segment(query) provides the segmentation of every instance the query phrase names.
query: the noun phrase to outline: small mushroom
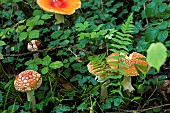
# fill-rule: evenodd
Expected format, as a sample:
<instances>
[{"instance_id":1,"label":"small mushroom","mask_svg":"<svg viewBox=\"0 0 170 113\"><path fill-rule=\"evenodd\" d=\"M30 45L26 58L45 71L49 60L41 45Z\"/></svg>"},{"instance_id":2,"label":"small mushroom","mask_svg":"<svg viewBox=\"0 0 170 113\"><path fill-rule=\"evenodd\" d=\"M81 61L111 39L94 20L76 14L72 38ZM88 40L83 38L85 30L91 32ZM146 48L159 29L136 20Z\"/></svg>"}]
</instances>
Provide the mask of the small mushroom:
<instances>
[{"instance_id":1,"label":"small mushroom","mask_svg":"<svg viewBox=\"0 0 170 113\"><path fill-rule=\"evenodd\" d=\"M28 42L27 47L28 50L32 52L35 51L37 51L39 46L40 46L40 44L38 40L31 40L31 42ZM35 59L39 57L39 53L33 53L34 60Z\"/></svg>"},{"instance_id":2,"label":"small mushroom","mask_svg":"<svg viewBox=\"0 0 170 113\"><path fill-rule=\"evenodd\" d=\"M31 42L28 42L27 47L28 50L31 51L37 51L40 44L38 40L31 40Z\"/></svg>"},{"instance_id":3,"label":"small mushroom","mask_svg":"<svg viewBox=\"0 0 170 113\"><path fill-rule=\"evenodd\" d=\"M126 59L120 58L121 59L116 59L108 60L106 61L110 63L113 62L118 62L118 60L125 63L128 67L122 66L120 66L120 68L124 69L124 70L126 73L126 75L124 75L124 78L122 82L123 89L129 91L127 92L131 92L135 90L132 85L131 82L131 76L138 76L139 74L137 70L137 68L140 72L145 73L146 73L150 68L147 62L143 60L141 60L141 58L145 58L145 56L136 52L133 52L133 53L129 55L129 58L125 53L124 55ZM110 68L112 68L117 69L118 67L119 66L116 66L112 64L110 64ZM137 67L134 65L139 65L144 67L148 67L146 69L144 68ZM120 55L116 53L112 53L114 54L111 54L111 56L118 56Z\"/></svg>"},{"instance_id":4,"label":"small mushroom","mask_svg":"<svg viewBox=\"0 0 170 113\"><path fill-rule=\"evenodd\" d=\"M33 112L37 112L36 111L34 108L35 103L36 103L35 101L34 90L40 87L41 83L42 83L42 79L40 74L37 72L33 70L26 70L22 72L18 75L16 77L14 81L14 85L15 89L21 92L26 92L27 94L27 100L31 102L31 107Z\"/></svg>"},{"instance_id":5,"label":"small mushroom","mask_svg":"<svg viewBox=\"0 0 170 113\"><path fill-rule=\"evenodd\" d=\"M74 13L76 9L77 9L81 7L81 1L79 0L37 0L37 5L38 3L39 7L48 12L51 12L56 13L56 19L59 19L57 20L58 22L57 21L58 25L60 23L64 23L64 19L63 15L70 15Z\"/></svg>"},{"instance_id":6,"label":"small mushroom","mask_svg":"<svg viewBox=\"0 0 170 113\"><path fill-rule=\"evenodd\" d=\"M95 79L99 82L104 82L104 78L108 75L107 74L106 70L104 70L99 67L93 65L92 62L89 62L87 66L89 72L96 76ZM97 67L97 68L96 69L96 67Z\"/></svg>"},{"instance_id":7,"label":"small mushroom","mask_svg":"<svg viewBox=\"0 0 170 113\"><path fill-rule=\"evenodd\" d=\"M88 63L87 67L89 72L96 76L95 79L99 82L105 82L103 83L102 83L101 88L101 92L100 101L102 102L108 97L107 84L111 81L107 80L106 82L104 78L109 74L105 69L106 68L102 69L101 67L95 66L94 66L92 61Z\"/></svg>"}]
</instances>

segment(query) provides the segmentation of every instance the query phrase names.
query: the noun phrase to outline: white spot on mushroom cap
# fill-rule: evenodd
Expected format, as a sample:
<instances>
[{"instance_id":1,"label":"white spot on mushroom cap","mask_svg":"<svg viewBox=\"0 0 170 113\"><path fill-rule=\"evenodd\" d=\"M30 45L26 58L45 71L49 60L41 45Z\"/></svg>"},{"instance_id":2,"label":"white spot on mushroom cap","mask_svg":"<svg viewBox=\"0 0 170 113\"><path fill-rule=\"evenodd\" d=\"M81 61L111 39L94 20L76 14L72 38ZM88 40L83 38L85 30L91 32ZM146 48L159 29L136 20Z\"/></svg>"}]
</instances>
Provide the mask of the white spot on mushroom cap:
<instances>
[{"instance_id":1,"label":"white spot on mushroom cap","mask_svg":"<svg viewBox=\"0 0 170 113\"><path fill-rule=\"evenodd\" d=\"M22 72L17 76L16 77L14 83L15 89L19 91L24 92L31 91L31 90L39 88L42 82L42 79L39 73L33 70L27 70Z\"/></svg>"}]
</instances>

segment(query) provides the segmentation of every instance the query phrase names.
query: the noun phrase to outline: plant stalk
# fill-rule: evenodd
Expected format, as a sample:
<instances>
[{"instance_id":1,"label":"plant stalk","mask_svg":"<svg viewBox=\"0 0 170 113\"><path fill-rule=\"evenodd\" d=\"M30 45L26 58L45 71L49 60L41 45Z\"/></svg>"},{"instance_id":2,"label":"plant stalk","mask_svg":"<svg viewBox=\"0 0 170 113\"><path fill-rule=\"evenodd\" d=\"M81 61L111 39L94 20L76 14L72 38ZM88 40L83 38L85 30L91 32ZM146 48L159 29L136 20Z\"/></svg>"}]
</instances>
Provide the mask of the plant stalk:
<instances>
[{"instance_id":1,"label":"plant stalk","mask_svg":"<svg viewBox=\"0 0 170 113\"><path fill-rule=\"evenodd\" d=\"M33 113L36 113L35 105L36 103L34 93L34 91L29 91L31 92L27 92L27 102L28 100L31 104L31 108Z\"/></svg>"},{"instance_id":2,"label":"plant stalk","mask_svg":"<svg viewBox=\"0 0 170 113\"><path fill-rule=\"evenodd\" d=\"M108 80L104 82L101 86L101 93L100 102L102 102L106 99L108 98L108 91L107 86L110 82L110 80Z\"/></svg>"}]
</instances>

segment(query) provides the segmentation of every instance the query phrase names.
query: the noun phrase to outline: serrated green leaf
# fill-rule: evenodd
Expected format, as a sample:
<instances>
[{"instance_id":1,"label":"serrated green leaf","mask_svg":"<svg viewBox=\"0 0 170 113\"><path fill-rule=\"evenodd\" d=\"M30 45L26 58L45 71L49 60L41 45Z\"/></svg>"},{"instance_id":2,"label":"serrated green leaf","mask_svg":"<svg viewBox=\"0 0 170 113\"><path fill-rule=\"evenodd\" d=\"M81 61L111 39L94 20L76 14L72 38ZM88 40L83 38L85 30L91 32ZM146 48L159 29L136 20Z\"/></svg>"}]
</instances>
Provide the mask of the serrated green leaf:
<instances>
[{"instance_id":1,"label":"serrated green leaf","mask_svg":"<svg viewBox=\"0 0 170 113\"><path fill-rule=\"evenodd\" d=\"M146 60L149 64L151 66L157 69L157 71L159 71L161 66L163 65L166 60L167 56L167 48L164 46L165 45L159 42L157 43L152 43L148 49L147 51L147 55Z\"/></svg>"},{"instance_id":2,"label":"serrated green leaf","mask_svg":"<svg viewBox=\"0 0 170 113\"><path fill-rule=\"evenodd\" d=\"M50 68L55 69L59 68L63 66L63 63L60 61L54 61L56 62L52 62L49 66Z\"/></svg>"}]
</instances>

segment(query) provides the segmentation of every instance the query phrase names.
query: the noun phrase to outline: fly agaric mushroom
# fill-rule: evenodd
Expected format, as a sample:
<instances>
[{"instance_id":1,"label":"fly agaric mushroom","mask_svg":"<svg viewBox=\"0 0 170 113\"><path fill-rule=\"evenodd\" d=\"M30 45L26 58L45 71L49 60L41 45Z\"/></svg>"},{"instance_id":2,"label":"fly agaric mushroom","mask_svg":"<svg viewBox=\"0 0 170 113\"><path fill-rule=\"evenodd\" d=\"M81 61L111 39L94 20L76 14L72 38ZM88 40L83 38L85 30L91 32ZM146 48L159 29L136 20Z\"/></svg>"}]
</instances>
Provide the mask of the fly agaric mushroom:
<instances>
[{"instance_id":1,"label":"fly agaric mushroom","mask_svg":"<svg viewBox=\"0 0 170 113\"><path fill-rule=\"evenodd\" d=\"M104 80L104 79L108 74L106 70L104 69L106 68L102 69L100 67L96 66L93 65L93 61L92 61L88 63L87 67L89 72L96 76L95 79L96 80L99 82L103 82L105 83L102 84L101 87L101 94L100 101L103 102L108 96L108 95L107 86L106 88L107 84L111 81L107 80L107 81L104 82Z\"/></svg>"},{"instance_id":2,"label":"fly agaric mushroom","mask_svg":"<svg viewBox=\"0 0 170 113\"><path fill-rule=\"evenodd\" d=\"M27 100L31 102L31 107L33 112L37 111L34 108L35 103L36 103L35 101L34 90L40 87L41 83L42 83L42 79L40 74L37 72L33 70L26 70L22 72L18 75L16 77L14 81L14 85L15 89L21 92L26 92L27 94Z\"/></svg>"},{"instance_id":3,"label":"fly agaric mushroom","mask_svg":"<svg viewBox=\"0 0 170 113\"><path fill-rule=\"evenodd\" d=\"M150 68L147 62L143 60L141 60L141 58L145 58L145 56L136 52L133 52L133 53L129 55L129 58L128 56L124 54L124 55L126 59L121 58L119 59L115 59L107 60L108 63L115 62L119 62L117 61L123 62L129 67L121 66L119 67L125 70L124 71L126 72L126 75L124 75L124 80L123 78L122 85L124 90L128 90L128 92L131 92L135 90L131 84L131 76L135 76L139 75L137 70L138 70L143 73L146 73ZM115 66L112 64L110 64L110 68L112 68L117 69L118 67L119 66ZM114 53L109 56L119 56L119 54L115 53ZM146 69L144 68L136 67L136 65L139 65L143 67L147 67Z\"/></svg>"},{"instance_id":4,"label":"fly agaric mushroom","mask_svg":"<svg viewBox=\"0 0 170 113\"><path fill-rule=\"evenodd\" d=\"M40 44L38 40L33 40L30 42L28 42L27 47L28 50L32 52L35 51L37 51L39 46L40 46ZM33 56L35 59L38 58L39 53L38 55L38 53L34 53Z\"/></svg>"},{"instance_id":5,"label":"fly agaric mushroom","mask_svg":"<svg viewBox=\"0 0 170 113\"><path fill-rule=\"evenodd\" d=\"M80 8L81 6L81 1L79 0L37 0L37 5L38 3L39 7L48 12L52 12L56 14L57 24L62 23L64 23L64 19L63 15L70 15L74 13L76 9Z\"/></svg>"},{"instance_id":6,"label":"fly agaric mushroom","mask_svg":"<svg viewBox=\"0 0 170 113\"><path fill-rule=\"evenodd\" d=\"M96 76L95 79L96 80L99 82L104 82L104 80L103 79L107 76L106 71L101 69L102 68L97 68L91 63L93 62L89 62L87 66L89 72Z\"/></svg>"},{"instance_id":7,"label":"fly agaric mushroom","mask_svg":"<svg viewBox=\"0 0 170 113\"><path fill-rule=\"evenodd\" d=\"M28 50L31 51L37 51L40 44L38 41L39 40L33 40L30 42L28 42L27 47Z\"/></svg>"}]
</instances>

